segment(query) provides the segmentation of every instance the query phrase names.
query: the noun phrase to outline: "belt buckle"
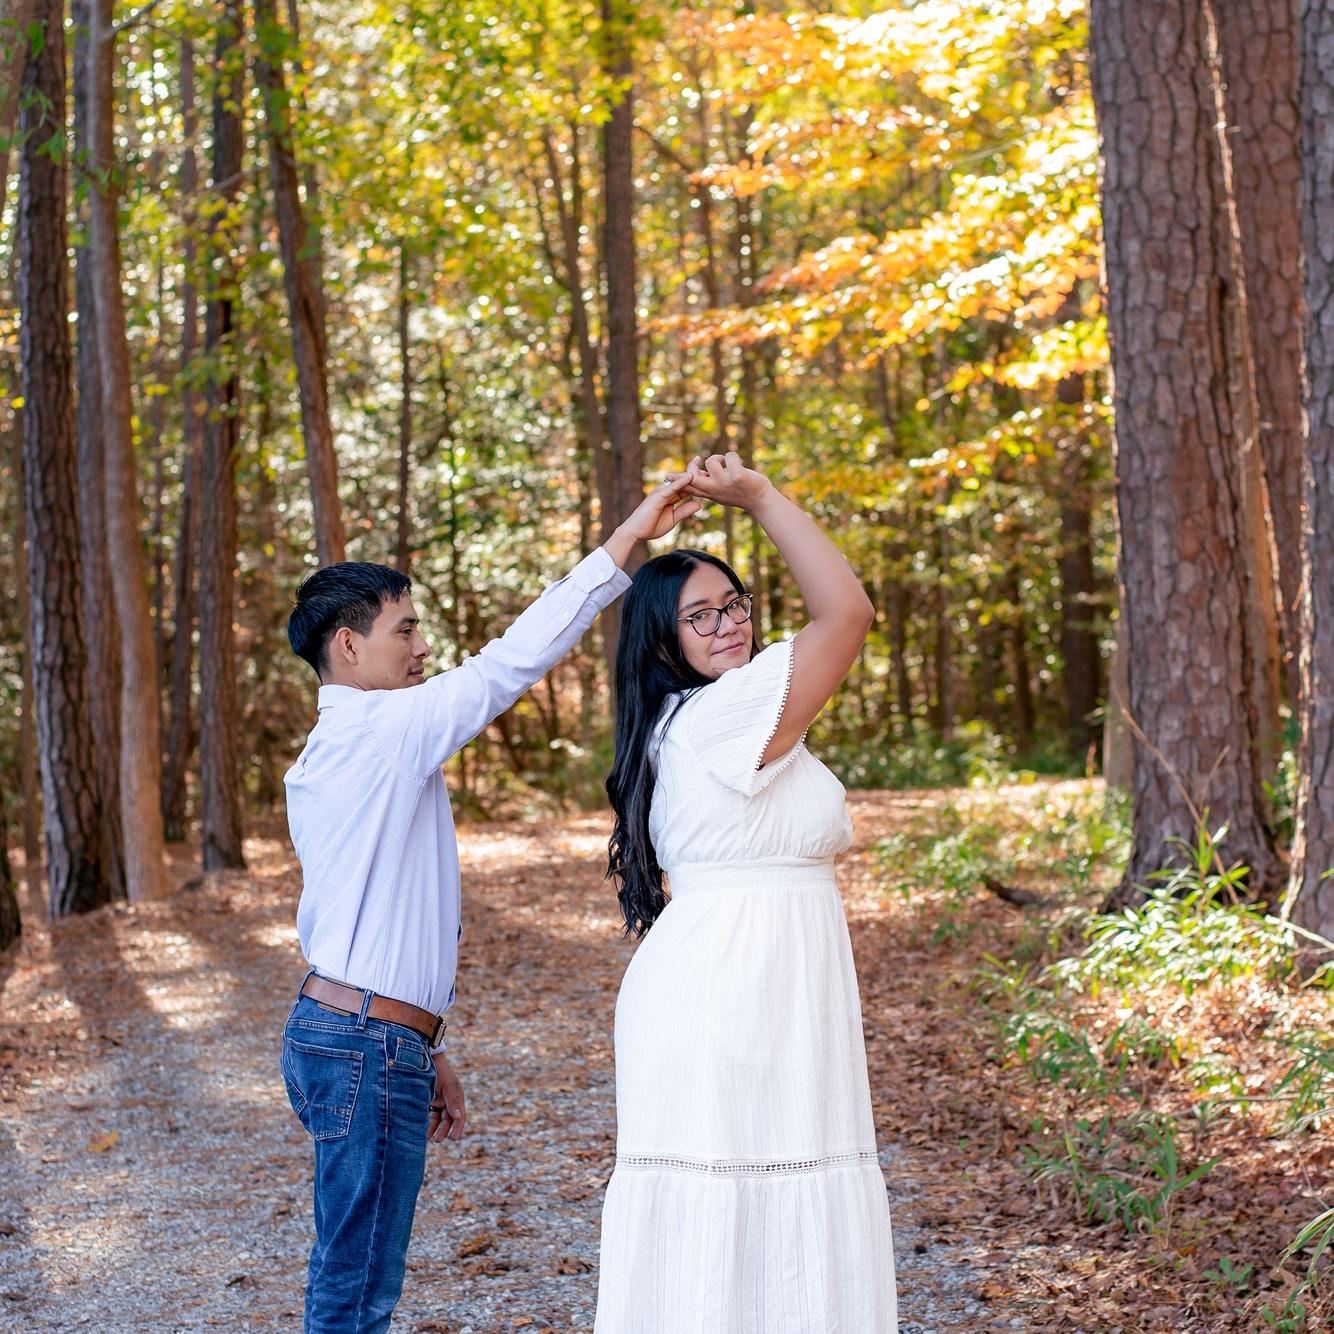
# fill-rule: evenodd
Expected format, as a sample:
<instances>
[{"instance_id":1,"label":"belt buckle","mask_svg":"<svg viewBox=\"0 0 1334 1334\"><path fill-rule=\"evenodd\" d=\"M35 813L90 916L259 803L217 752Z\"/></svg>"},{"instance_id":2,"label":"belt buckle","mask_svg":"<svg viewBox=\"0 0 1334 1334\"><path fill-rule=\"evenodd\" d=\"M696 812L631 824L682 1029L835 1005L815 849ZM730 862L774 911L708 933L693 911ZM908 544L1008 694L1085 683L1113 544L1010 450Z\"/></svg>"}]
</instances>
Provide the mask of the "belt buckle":
<instances>
[{"instance_id":1,"label":"belt buckle","mask_svg":"<svg viewBox=\"0 0 1334 1334\"><path fill-rule=\"evenodd\" d=\"M434 1048L440 1044L446 1031L447 1025L444 1015L435 1016L435 1026L431 1036L429 1045Z\"/></svg>"}]
</instances>

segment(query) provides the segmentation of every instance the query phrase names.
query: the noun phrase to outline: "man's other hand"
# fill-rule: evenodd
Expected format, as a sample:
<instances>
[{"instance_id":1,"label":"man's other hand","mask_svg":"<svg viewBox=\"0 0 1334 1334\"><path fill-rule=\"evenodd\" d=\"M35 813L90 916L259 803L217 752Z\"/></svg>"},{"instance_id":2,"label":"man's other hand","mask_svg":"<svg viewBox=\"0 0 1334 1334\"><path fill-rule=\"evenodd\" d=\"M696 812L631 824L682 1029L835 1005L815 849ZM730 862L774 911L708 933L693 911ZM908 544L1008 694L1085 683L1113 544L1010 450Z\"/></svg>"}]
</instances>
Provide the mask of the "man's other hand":
<instances>
[{"instance_id":1,"label":"man's other hand","mask_svg":"<svg viewBox=\"0 0 1334 1334\"><path fill-rule=\"evenodd\" d=\"M428 1140L438 1143L461 1139L464 1129L466 1117L465 1101L462 1088L457 1076L443 1053L435 1053L432 1058L435 1069L435 1081L428 1125Z\"/></svg>"}]
</instances>

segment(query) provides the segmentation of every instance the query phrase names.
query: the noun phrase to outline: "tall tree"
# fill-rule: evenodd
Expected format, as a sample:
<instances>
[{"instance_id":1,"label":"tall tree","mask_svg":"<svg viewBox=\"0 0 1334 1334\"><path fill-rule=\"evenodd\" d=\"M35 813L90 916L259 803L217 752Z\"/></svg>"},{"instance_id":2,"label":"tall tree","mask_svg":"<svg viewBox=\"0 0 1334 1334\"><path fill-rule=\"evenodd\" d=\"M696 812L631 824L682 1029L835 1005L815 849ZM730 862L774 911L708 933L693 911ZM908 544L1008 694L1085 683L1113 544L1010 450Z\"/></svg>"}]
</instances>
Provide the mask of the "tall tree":
<instances>
[{"instance_id":1,"label":"tall tree","mask_svg":"<svg viewBox=\"0 0 1334 1334\"><path fill-rule=\"evenodd\" d=\"M1109 325L1115 381L1116 471L1129 676L1129 714L1139 732L1134 765L1134 847L1120 897L1130 897L1154 871L1181 860L1177 839L1191 839L1206 807L1211 826L1228 825L1227 855L1248 865L1253 890L1271 894L1281 873L1264 807L1252 673L1257 646L1249 641L1246 532L1236 464L1237 447L1229 395L1225 287L1232 271L1226 232L1217 223L1227 212L1205 14L1192 0L1096 0L1090 17L1093 85L1102 143Z\"/></svg>"},{"instance_id":2,"label":"tall tree","mask_svg":"<svg viewBox=\"0 0 1334 1334\"><path fill-rule=\"evenodd\" d=\"M306 457L314 513L317 553L321 565L344 560L346 540L338 492L338 474L329 406L327 366L328 352L319 258L319 236L309 224L300 191L291 114L291 101L283 68L288 37L278 21L273 0L253 0L258 44L257 73L265 109L269 170L277 218L300 401Z\"/></svg>"},{"instance_id":3,"label":"tall tree","mask_svg":"<svg viewBox=\"0 0 1334 1334\"><path fill-rule=\"evenodd\" d=\"M91 0L87 63L83 73L88 83L89 137L93 178L88 195L105 466L107 540L120 636L121 810L127 886L131 899L158 897L166 888L163 829L160 804L161 760L158 679L144 558L139 529L139 491L133 439L133 403L122 282L114 112L115 102L114 69L116 33L112 21L112 0Z\"/></svg>"},{"instance_id":4,"label":"tall tree","mask_svg":"<svg viewBox=\"0 0 1334 1334\"><path fill-rule=\"evenodd\" d=\"M1300 277L1301 250L1299 202L1301 167L1298 129L1297 12L1294 0L1211 0L1216 22L1232 189L1235 206L1257 414L1255 433L1265 471L1281 602L1281 630L1291 698L1296 699L1301 557L1301 505L1302 467Z\"/></svg>"},{"instance_id":5,"label":"tall tree","mask_svg":"<svg viewBox=\"0 0 1334 1334\"><path fill-rule=\"evenodd\" d=\"M41 871L41 822L35 723L31 638L26 638L24 643L19 744L19 785L23 800L21 818L26 880L30 895L35 899L40 891ZM15 506L15 544L19 623L26 637L30 619L30 606L28 582L26 516L26 487L22 453L22 429L24 413L16 416L14 446L14 476L18 502Z\"/></svg>"},{"instance_id":6,"label":"tall tree","mask_svg":"<svg viewBox=\"0 0 1334 1334\"><path fill-rule=\"evenodd\" d=\"M1299 778L1291 879L1284 909L1297 924L1334 939L1334 794L1334 0L1301 0L1302 235L1305 258L1305 388L1306 449L1303 469L1301 711Z\"/></svg>"},{"instance_id":7,"label":"tall tree","mask_svg":"<svg viewBox=\"0 0 1334 1334\"><path fill-rule=\"evenodd\" d=\"M605 537L640 501L643 487L643 453L640 435L640 405L636 305L636 267L634 233L634 189L632 139L634 113L631 26L634 11L622 0L601 0L606 74L613 80L611 110L602 131L604 232L603 250L607 298L608 435L611 455L610 492L604 499L602 524Z\"/></svg>"},{"instance_id":8,"label":"tall tree","mask_svg":"<svg viewBox=\"0 0 1334 1334\"><path fill-rule=\"evenodd\" d=\"M73 0L70 7L74 37L73 105L75 164L85 188L75 191L85 240L75 251L76 351L76 461L79 495L79 525L85 640L90 667L89 697L108 865L118 895L126 891L120 770L122 669L120 633L111 572L111 558L107 530L106 437L104 427L92 248L87 242L92 184L95 180L90 142L90 81L87 75L92 23L89 0Z\"/></svg>"},{"instance_id":9,"label":"tall tree","mask_svg":"<svg viewBox=\"0 0 1334 1334\"><path fill-rule=\"evenodd\" d=\"M20 128L22 136L18 229L21 378L23 395L23 450L29 592L28 640L31 652L46 842L50 910L53 917L94 909L110 901L112 889L106 863L88 698L86 650L83 637L72 394L72 360L68 329L69 295L66 214L65 50L62 0L39 0L32 19L37 28L24 71Z\"/></svg>"},{"instance_id":10,"label":"tall tree","mask_svg":"<svg viewBox=\"0 0 1334 1334\"><path fill-rule=\"evenodd\" d=\"M238 353L235 322L237 221L234 206L241 183L243 136L241 110L244 69L242 48L243 22L239 0L222 0L217 19L212 117L213 129L213 189L216 196L210 231L211 285L207 305L205 338L210 370L202 463L202 495L207 498L201 515L199 610L201 796L203 836L202 857L204 870L243 866L233 617L237 539L236 473L240 444Z\"/></svg>"},{"instance_id":11,"label":"tall tree","mask_svg":"<svg viewBox=\"0 0 1334 1334\"><path fill-rule=\"evenodd\" d=\"M198 291L195 280L198 167L195 143L198 124L195 91L195 54L192 40L182 37L179 46L182 121L184 144L180 172L180 187L187 216L183 246L181 292L182 326L180 356L183 453L178 532L172 583L175 601L168 679L169 708L162 799L165 838L176 841L185 837L187 778L194 741L193 700L193 650L196 610L202 456L202 418L192 365L198 342Z\"/></svg>"},{"instance_id":12,"label":"tall tree","mask_svg":"<svg viewBox=\"0 0 1334 1334\"><path fill-rule=\"evenodd\" d=\"M604 72L611 81L611 108L601 134L603 178L603 257L607 308L607 467L602 469L601 520L603 539L638 503L643 491L643 452L640 434L640 406L636 304L637 299L634 229L633 128L634 114L631 30L633 10L626 0L601 0ZM620 615L618 602L602 613L601 626L610 679L614 680L615 647L619 634ZM646 556L641 546L628 567L631 573Z\"/></svg>"}]
</instances>

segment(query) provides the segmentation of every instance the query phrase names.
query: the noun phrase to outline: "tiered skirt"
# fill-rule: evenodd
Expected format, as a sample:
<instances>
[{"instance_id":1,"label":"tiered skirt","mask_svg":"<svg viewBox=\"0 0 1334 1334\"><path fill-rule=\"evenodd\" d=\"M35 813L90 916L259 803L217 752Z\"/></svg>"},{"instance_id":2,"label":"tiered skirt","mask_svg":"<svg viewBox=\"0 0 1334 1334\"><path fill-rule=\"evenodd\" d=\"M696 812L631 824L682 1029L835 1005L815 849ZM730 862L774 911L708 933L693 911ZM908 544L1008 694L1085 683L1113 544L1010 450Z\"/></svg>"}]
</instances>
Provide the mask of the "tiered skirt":
<instances>
[{"instance_id":1,"label":"tiered skirt","mask_svg":"<svg viewBox=\"0 0 1334 1334\"><path fill-rule=\"evenodd\" d=\"M639 948L625 976L616 1013L618 1156L604 1206L596 1331L600 1334L893 1334L897 1327L890 1216L876 1150L857 986L846 925L830 862L777 861L672 869L670 904Z\"/></svg>"}]
</instances>

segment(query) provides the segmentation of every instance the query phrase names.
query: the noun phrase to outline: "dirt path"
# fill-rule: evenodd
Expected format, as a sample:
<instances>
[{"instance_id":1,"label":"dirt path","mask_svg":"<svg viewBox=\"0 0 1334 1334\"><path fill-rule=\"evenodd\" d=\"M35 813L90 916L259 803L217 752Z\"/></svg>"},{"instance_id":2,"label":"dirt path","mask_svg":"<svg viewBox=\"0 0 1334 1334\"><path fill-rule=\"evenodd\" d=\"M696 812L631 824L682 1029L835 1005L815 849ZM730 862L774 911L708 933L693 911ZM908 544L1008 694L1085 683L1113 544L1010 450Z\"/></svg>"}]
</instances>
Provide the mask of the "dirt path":
<instances>
[{"instance_id":1,"label":"dirt path","mask_svg":"<svg viewBox=\"0 0 1334 1334\"><path fill-rule=\"evenodd\" d=\"M118 1331L297 1328L310 1230L308 1143L289 1111L277 1069L278 1034L301 970L293 923L297 886L291 852L279 836L250 842L251 870L155 904L119 908L48 931L28 903L24 941L0 966L0 1329ZM432 1152L418 1214L397 1331L589 1330L593 1313L600 1197L615 1151L611 1025L617 983L632 948L618 937L614 897L600 878L606 824L586 817L545 824L472 827L462 832L466 924L452 1052L469 1090L471 1130L463 1145ZM853 798L858 847L839 871L863 985L876 1118L893 1205L903 1334L1036 1328L987 1276L1006 1257L990 1254L975 1190L927 1110L960 1008L954 976L938 952L914 953L906 908L883 894L865 845L889 831L915 798L873 794Z\"/></svg>"}]
</instances>

